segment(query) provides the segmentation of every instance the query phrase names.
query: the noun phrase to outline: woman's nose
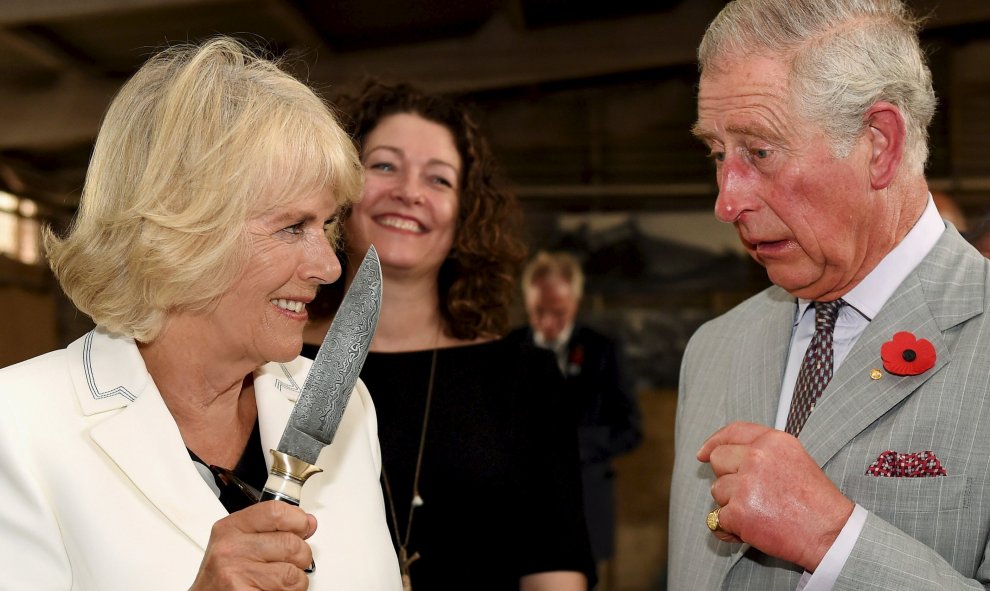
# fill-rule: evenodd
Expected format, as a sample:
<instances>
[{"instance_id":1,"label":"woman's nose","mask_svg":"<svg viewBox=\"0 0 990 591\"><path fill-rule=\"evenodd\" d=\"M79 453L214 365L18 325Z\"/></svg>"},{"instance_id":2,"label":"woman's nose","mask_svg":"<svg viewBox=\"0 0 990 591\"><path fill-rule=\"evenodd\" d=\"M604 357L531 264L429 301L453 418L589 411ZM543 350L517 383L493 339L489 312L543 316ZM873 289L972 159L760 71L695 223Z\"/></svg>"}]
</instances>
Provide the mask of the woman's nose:
<instances>
[{"instance_id":1,"label":"woman's nose","mask_svg":"<svg viewBox=\"0 0 990 591\"><path fill-rule=\"evenodd\" d=\"M424 198L422 186L417 175L410 173L405 173L393 191L393 197L411 204L415 204L422 203Z\"/></svg>"},{"instance_id":2,"label":"woman's nose","mask_svg":"<svg viewBox=\"0 0 990 591\"><path fill-rule=\"evenodd\" d=\"M329 284L338 280L343 272L338 258L328 239L321 239L317 238L312 248L308 249L302 271L304 278L308 281L319 284Z\"/></svg>"}]
</instances>

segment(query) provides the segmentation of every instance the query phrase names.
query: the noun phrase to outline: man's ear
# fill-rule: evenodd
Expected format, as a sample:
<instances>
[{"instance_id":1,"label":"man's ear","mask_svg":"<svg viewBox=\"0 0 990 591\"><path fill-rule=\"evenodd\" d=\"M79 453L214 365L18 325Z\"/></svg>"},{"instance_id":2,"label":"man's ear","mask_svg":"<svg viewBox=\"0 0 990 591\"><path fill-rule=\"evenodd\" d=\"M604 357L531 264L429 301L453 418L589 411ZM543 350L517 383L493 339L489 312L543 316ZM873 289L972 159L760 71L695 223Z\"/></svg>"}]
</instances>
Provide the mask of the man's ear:
<instances>
[{"instance_id":1,"label":"man's ear","mask_svg":"<svg viewBox=\"0 0 990 591\"><path fill-rule=\"evenodd\" d=\"M871 187L876 190L885 188L891 183L903 160L906 129L899 107L885 101L881 101L874 104L867 112L864 118L871 148L870 167Z\"/></svg>"}]
</instances>

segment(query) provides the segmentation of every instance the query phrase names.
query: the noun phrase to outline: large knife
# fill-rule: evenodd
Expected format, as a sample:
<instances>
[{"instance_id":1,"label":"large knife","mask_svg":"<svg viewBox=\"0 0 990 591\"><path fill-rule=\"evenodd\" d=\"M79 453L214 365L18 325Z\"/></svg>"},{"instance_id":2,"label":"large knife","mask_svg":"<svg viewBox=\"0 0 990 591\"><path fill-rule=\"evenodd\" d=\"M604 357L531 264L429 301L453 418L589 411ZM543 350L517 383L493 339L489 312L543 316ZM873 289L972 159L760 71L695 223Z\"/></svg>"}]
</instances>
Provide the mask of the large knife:
<instances>
[{"instance_id":1,"label":"large knife","mask_svg":"<svg viewBox=\"0 0 990 591\"><path fill-rule=\"evenodd\" d=\"M296 401L277 449L271 451L273 462L269 477L261 494L261 501L276 499L298 506L303 484L313 475L323 471L315 465L321 450L332 442L364 362L378 322L381 303L382 279L379 259L375 247L371 246L357 270L307 376L301 393Z\"/></svg>"}]
</instances>

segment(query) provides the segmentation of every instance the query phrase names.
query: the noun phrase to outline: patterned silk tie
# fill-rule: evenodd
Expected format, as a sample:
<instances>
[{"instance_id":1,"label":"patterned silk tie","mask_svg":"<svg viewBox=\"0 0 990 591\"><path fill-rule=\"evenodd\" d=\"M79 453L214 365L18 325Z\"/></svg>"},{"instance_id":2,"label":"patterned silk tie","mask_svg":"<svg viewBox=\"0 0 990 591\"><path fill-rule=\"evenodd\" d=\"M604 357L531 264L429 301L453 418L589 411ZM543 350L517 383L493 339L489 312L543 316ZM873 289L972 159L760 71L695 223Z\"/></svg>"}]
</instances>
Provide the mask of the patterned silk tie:
<instances>
[{"instance_id":1,"label":"patterned silk tie","mask_svg":"<svg viewBox=\"0 0 990 591\"><path fill-rule=\"evenodd\" d=\"M842 299L830 302L815 302L815 331L804 357L797 380L785 428L786 432L798 436L819 398L832 377L833 371L833 332L840 307L845 303Z\"/></svg>"}]
</instances>

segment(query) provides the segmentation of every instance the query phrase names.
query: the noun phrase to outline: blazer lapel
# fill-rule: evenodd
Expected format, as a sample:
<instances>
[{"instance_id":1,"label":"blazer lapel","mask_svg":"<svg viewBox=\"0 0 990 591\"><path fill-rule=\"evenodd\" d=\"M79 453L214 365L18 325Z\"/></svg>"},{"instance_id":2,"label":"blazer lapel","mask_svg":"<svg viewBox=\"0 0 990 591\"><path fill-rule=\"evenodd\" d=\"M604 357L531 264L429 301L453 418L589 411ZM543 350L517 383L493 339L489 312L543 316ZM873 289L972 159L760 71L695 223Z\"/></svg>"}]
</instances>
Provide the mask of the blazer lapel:
<instances>
[{"instance_id":1,"label":"blazer lapel","mask_svg":"<svg viewBox=\"0 0 990 591\"><path fill-rule=\"evenodd\" d=\"M295 402L301 390L301 385L293 376L292 369L298 370L298 375L306 375L295 365L305 363L301 357L290 363L270 363L262 367L255 377L255 395L258 412L259 429L267 467L271 470L272 458L269 450L276 449L284 431Z\"/></svg>"},{"instance_id":2,"label":"blazer lapel","mask_svg":"<svg viewBox=\"0 0 990 591\"><path fill-rule=\"evenodd\" d=\"M917 276L911 275L861 335L826 389L800 434L800 438L811 456L822 465L858 434L912 393L951 359L939 329L925 300ZM918 338L930 340L936 351L936 362L934 367L919 376L895 376L884 371L880 354L881 346L898 331L909 331Z\"/></svg>"},{"instance_id":3,"label":"blazer lapel","mask_svg":"<svg viewBox=\"0 0 990 591\"><path fill-rule=\"evenodd\" d=\"M859 433L913 392L951 360L943 332L983 312L987 262L950 227L929 255L907 278L860 337L835 375L802 430L800 438L811 456L822 466ZM754 318L753 322L764 322L754 338L742 340L743 351L763 351L762 355L740 355L751 363L763 362L765 366L733 367L744 389L737 396L729 396L729 417L769 424L774 420L794 319L794 299L781 290L774 288L769 291L772 304L766 311L765 319ZM920 376L894 376L882 370L880 346L901 330L911 331L917 338L927 338L936 349L936 365ZM727 574L752 547L747 544L740 544L733 549L724 569ZM870 375L873 368L883 371L883 377L876 381ZM747 396L756 402L751 405L742 404Z\"/></svg>"},{"instance_id":4,"label":"blazer lapel","mask_svg":"<svg viewBox=\"0 0 990 591\"><path fill-rule=\"evenodd\" d=\"M70 345L70 371L83 414L98 420L90 433L91 438L134 486L172 523L195 543L205 549L213 523L228 514L203 480L190 458L176 426L147 370L133 340L106 333L97 328Z\"/></svg>"},{"instance_id":5,"label":"blazer lapel","mask_svg":"<svg viewBox=\"0 0 990 591\"><path fill-rule=\"evenodd\" d=\"M823 465L853 438L916 390L951 360L951 354L942 333L982 312L986 262L953 230L947 229L933 251L905 280L860 337L824 392L820 401L801 432L800 439L819 465ZM898 331L909 331L919 339L928 339L936 350L936 362L933 368L918 376L895 376L883 370L880 347ZM880 379L871 378L874 369L880 370Z\"/></svg>"},{"instance_id":6,"label":"blazer lapel","mask_svg":"<svg viewBox=\"0 0 990 591\"><path fill-rule=\"evenodd\" d=\"M735 356L736 365L728 369L736 380L726 402L727 420L741 420L770 426L774 424L796 310L796 299L775 286L768 291L768 305L759 308L750 320L757 325L757 330L745 331L739 345L742 354Z\"/></svg>"},{"instance_id":7,"label":"blazer lapel","mask_svg":"<svg viewBox=\"0 0 990 591\"><path fill-rule=\"evenodd\" d=\"M744 335L739 344L741 355L735 356L736 364L728 370L737 380L730 388L725 407L727 415L725 422L738 420L773 426L775 419L796 311L796 299L777 287L772 287L767 293L768 304L758 308L749 320L759 327L753 331L740 331ZM749 550L751 545L745 544L724 545L729 548L730 556L724 564L725 576Z\"/></svg>"},{"instance_id":8,"label":"blazer lapel","mask_svg":"<svg viewBox=\"0 0 990 591\"><path fill-rule=\"evenodd\" d=\"M105 418L91 430L90 437L144 496L171 522L195 543L205 550L214 523L227 515L226 510L206 484L190 458L174 421L147 370L133 340L110 335L97 329L70 345L73 381L84 414L94 416L105 414ZM289 363L271 363L262 367L254 377L260 434L264 451L276 448L301 387L295 376L304 376L308 361L299 358ZM264 459L270 470L272 458L267 452Z\"/></svg>"},{"instance_id":9,"label":"blazer lapel","mask_svg":"<svg viewBox=\"0 0 990 591\"><path fill-rule=\"evenodd\" d=\"M131 405L96 426L91 432L91 437L141 493L170 521L200 547L205 549L214 523L228 514L195 467L183 443L178 429L154 385L150 384Z\"/></svg>"}]
</instances>

